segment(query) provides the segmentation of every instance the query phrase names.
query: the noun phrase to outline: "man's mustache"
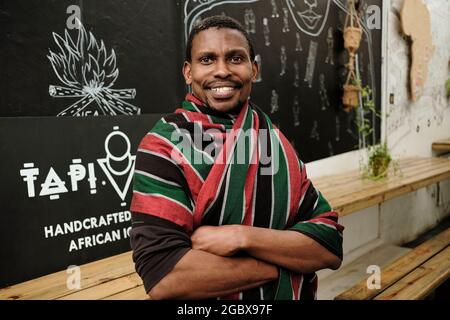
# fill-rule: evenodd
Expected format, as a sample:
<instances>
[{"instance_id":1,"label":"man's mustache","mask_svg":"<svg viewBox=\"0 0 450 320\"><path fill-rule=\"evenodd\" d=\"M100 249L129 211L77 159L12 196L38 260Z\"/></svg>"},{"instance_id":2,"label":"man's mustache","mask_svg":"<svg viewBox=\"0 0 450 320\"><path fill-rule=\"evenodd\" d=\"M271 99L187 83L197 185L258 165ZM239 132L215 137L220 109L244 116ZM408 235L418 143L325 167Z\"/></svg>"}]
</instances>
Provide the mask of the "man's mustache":
<instances>
[{"instance_id":1,"label":"man's mustache","mask_svg":"<svg viewBox=\"0 0 450 320\"><path fill-rule=\"evenodd\" d=\"M234 87L239 88L243 86L242 82L234 80L228 80L226 81L213 81L206 83L205 82L204 88L208 89L212 88L223 87Z\"/></svg>"}]
</instances>

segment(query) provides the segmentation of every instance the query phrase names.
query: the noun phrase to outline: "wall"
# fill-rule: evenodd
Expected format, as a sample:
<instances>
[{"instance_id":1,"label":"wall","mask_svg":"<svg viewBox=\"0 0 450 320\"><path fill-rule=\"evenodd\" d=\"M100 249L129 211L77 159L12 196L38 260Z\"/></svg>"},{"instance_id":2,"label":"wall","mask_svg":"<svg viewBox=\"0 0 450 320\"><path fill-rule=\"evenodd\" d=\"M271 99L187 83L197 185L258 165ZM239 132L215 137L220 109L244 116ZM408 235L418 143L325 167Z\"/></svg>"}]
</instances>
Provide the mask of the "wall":
<instances>
[{"instance_id":1,"label":"wall","mask_svg":"<svg viewBox=\"0 0 450 320\"><path fill-rule=\"evenodd\" d=\"M429 0L425 1L430 13L431 21L432 37L435 50L429 64L428 80L425 87L423 96L416 102L411 101L408 94L409 46L402 34L400 24L400 11L404 0L393 0L385 2L383 43L384 51L383 80L385 84L382 109L390 113L388 118L383 120L382 129L392 152L396 158L411 156L433 156L431 144L434 140L450 137L450 102L445 96L444 82L450 77L450 70L447 65L450 58L450 0ZM435 185L362 211L342 218L341 222L347 227L344 234L344 250L350 260L355 257L354 252L363 253L368 251L373 243L380 240L393 244L402 244L412 240L435 225L450 213L450 181L440 183L439 203L436 202L437 189ZM351 152L334 157L309 163L308 170L311 177L336 173L358 168L361 152ZM394 93L394 104L389 104L389 95Z\"/></svg>"}]
</instances>

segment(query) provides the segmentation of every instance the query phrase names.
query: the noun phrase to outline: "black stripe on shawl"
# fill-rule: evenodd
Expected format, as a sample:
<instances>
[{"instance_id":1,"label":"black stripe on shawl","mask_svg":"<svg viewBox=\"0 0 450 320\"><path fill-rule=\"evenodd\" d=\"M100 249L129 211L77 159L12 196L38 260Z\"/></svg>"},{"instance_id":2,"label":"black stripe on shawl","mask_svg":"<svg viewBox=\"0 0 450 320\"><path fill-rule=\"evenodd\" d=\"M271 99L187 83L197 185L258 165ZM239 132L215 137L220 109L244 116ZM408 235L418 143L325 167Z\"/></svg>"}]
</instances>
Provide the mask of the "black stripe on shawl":
<instances>
[{"instance_id":1,"label":"black stripe on shawl","mask_svg":"<svg viewBox=\"0 0 450 320\"><path fill-rule=\"evenodd\" d=\"M192 198L190 192L189 186L180 168L170 161L166 159L153 154L146 153L138 150L136 159L135 170L139 170L178 184L185 190L190 198Z\"/></svg>"},{"instance_id":2,"label":"black stripe on shawl","mask_svg":"<svg viewBox=\"0 0 450 320\"><path fill-rule=\"evenodd\" d=\"M305 221L311 219L314 206L314 205L318 198L318 195L312 183L311 182L308 188L305 193L303 201L294 219L294 224L299 222L300 221Z\"/></svg>"},{"instance_id":3,"label":"black stripe on shawl","mask_svg":"<svg viewBox=\"0 0 450 320\"><path fill-rule=\"evenodd\" d=\"M253 226L268 228L270 225L270 216L272 205L272 175L262 175L261 172L262 167L266 168L270 167L271 163L264 165L260 162L258 171L256 191L255 208L254 210L255 214ZM268 150L265 152L270 159L271 156L271 149L269 148L271 140L270 137L269 126L264 115L263 114L260 109L254 106L254 109L257 113L259 120L259 130L264 130L266 135L267 147ZM243 300L261 300L260 288L253 288L243 292Z\"/></svg>"}]
</instances>

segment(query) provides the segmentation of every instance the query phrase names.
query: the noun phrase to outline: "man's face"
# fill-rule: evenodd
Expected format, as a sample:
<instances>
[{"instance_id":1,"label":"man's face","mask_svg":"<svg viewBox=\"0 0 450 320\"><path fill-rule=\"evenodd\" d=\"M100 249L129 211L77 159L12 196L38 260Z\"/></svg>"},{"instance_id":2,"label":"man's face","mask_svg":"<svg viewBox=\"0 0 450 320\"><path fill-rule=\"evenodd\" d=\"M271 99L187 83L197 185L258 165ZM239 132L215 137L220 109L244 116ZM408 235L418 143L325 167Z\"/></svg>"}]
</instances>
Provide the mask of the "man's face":
<instances>
[{"instance_id":1,"label":"man's face","mask_svg":"<svg viewBox=\"0 0 450 320\"><path fill-rule=\"evenodd\" d=\"M191 62L185 62L183 69L183 73L187 85L191 85L194 94L212 108L222 112L228 112L247 100L251 94L252 82L256 80L258 69L257 63L251 61L248 43L244 35L237 30L225 28L210 28L199 33L195 36L192 43Z\"/></svg>"}]
</instances>

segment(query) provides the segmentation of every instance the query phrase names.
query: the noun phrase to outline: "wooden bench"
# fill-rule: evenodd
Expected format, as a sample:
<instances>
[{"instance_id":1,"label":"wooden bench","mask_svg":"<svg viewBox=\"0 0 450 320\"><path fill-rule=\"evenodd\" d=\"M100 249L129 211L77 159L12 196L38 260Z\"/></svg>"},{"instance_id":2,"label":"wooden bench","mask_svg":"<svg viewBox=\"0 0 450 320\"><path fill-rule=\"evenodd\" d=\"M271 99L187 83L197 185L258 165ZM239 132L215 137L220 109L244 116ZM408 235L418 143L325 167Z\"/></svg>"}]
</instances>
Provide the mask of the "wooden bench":
<instances>
[{"instance_id":1,"label":"wooden bench","mask_svg":"<svg viewBox=\"0 0 450 320\"><path fill-rule=\"evenodd\" d=\"M450 138L447 139L439 140L432 143L432 150L438 152L450 152Z\"/></svg>"},{"instance_id":2,"label":"wooden bench","mask_svg":"<svg viewBox=\"0 0 450 320\"><path fill-rule=\"evenodd\" d=\"M398 162L399 171L395 176L392 171L385 180L374 181L360 178L361 173L357 170L337 175L329 176L325 176L312 180L315 185L323 194L340 216L344 216L363 209L368 208L386 201L406 194L450 178L450 160L442 158L408 158Z\"/></svg>"},{"instance_id":3,"label":"wooden bench","mask_svg":"<svg viewBox=\"0 0 450 320\"><path fill-rule=\"evenodd\" d=\"M336 211L342 216L379 204L386 200L391 199L444 180L450 178L450 159L436 158L411 158L400 161L399 165L401 173L380 181L362 180L357 170L337 175L312 179L317 188L322 192ZM0 289L0 299L147 299L140 277L135 272L130 252L122 254L80 266L81 276L81 289L69 290L66 285L68 275L65 270L2 289Z\"/></svg>"},{"instance_id":4,"label":"wooden bench","mask_svg":"<svg viewBox=\"0 0 450 320\"><path fill-rule=\"evenodd\" d=\"M366 278L354 286L335 297L335 300L415 300L424 299L435 291L434 290L450 278L450 227L448 229L417 247L385 268L381 269L381 284L380 289L368 289Z\"/></svg>"}]
</instances>

